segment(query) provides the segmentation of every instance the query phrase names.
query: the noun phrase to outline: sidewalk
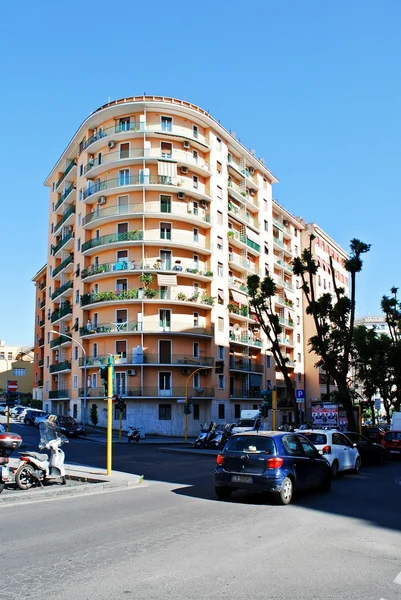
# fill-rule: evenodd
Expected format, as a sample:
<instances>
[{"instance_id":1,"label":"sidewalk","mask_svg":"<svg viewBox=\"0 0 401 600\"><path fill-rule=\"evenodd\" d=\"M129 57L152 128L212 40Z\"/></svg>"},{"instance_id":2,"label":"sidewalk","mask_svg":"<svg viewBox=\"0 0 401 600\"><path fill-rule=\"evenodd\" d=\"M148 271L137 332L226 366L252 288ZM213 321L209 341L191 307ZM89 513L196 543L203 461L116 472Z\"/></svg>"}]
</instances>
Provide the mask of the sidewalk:
<instances>
[{"instance_id":1,"label":"sidewalk","mask_svg":"<svg viewBox=\"0 0 401 600\"><path fill-rule=\"evenodd\" d=\"M176 437L162 436L146 434L146 438L141 438L139 444L142 445L151 445L188 444L193 445L195 441L196 437L189 437L187 442L185 442L184 437ZM107 443L107 430L102 428L96 428L95 433L88 432L86 437L81 437L78 439L102 443ZM128 444L127 436L127 432L122 432L121 442L120 440L118 431L113 430L112 435L112 440L113 444L117 443ZM136 442L130 442L135 446Z\"/></svg>"}]
</instances>

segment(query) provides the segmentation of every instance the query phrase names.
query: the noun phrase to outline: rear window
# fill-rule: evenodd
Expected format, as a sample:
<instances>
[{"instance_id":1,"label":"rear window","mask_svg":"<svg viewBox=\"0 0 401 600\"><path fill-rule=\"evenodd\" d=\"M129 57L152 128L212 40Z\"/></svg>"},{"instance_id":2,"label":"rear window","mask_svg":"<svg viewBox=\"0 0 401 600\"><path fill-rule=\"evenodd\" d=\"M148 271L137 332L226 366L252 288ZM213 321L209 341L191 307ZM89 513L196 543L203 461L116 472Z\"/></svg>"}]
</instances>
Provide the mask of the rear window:
<instances>
[{"instance_id":1,"label":"rear window","mask_svg":"<svg viewBox=\"0 0 401 600\"><path fill-rule=\"evenodd\" d=\"M234 436L230 438L224 449L233 452L241 452L275 454L275 446L274 442L270 437L262 436Z\"/></svg>"},{"instance_id":2,"label":"rear window","mask_svg":"<svg viewBox=\"0 0 401 600\"><path fill-rule=\"evenodd\" d=\"M308 432L304 433L303 431L303 435L305 435L313 445L326 445L327 443L327 437L325 434L319 433Z\"/></svg>"},{"instance_id":3,"label":"rear window","mask_svg":"<svg viewBox=\"0 0 401 600\"><path fill-rule=\"evenodd\" d=\"M237 422L237 426L240 427L253 427L255 423L255 419L241 419Z\"/></svg>"},{"instance_id":4,"label":"rear window","mask_svg":"<svg viewBox=\"0 0 401 600\"><path fill-rule=\"evenodd\" d=\"M396 440L401 441L401 431L392 431L388 432L387 432L384 437L384 440L389 442L394 441Z\"/></svg>"}]
</instances>

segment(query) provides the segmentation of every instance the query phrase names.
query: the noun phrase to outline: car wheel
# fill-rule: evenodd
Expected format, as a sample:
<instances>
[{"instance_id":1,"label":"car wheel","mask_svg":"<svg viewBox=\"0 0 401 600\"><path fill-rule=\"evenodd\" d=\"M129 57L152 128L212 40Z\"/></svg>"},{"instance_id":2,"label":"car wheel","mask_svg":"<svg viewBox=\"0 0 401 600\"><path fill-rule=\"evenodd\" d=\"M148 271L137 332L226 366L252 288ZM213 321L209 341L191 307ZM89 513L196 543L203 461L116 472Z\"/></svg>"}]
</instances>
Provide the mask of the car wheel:
<instances>
[{"instance_id":1,"label":"car wheel","mask_svg":"<svg viewBox=\"0 0 401 600\"><path fill-rule=\"evenodd\" d=\"M24 424L27 425L31 425L33 424L31 420L27 418L24 419Z\"/></svg>"},{"instance_id":2,"label":"car wheel","mask_svg":"<svg viewBox=\"0 0 401 600\"><path fill-rule=\"evenodd\" d=\"M360 457L357 457L354 468L352 469L352 473L354 474L358 474L361 466L361 461Z\"/></svg>"},{"instance_id":3,"label":"car wheel","mask_svg":"<svg viewBox=\"0 0 401 600\"><path fill-rule=\"evenodd\" d=\"M290 504L292 499L293 493L293 483L291 479L285 476L280 492L275 494L275 498L278 504L282 505L286 505Z\"/></svg>"},{"instance_id":4,"label":"car wheel","mask_svg":"<svg viewBox=\"0 0 401 600\"><path fill-rule=\"evenodd\" d=\"M220 499L225 500L223 499L228 499L231 495L233 490L232 489L228 487L224 487L216 486L215 489L216 496Z\"/></svg>"},{"instance_id":5,"label":"car wheel","mask_svg":"<svg viewBox=\"0 0 401 600\"><path fill-rule=\"evenodd\" d=\"M333 478L335 478L338 476L339 464L337 460L334 460L331 467L332 475Z\"/></svg>"}]
</instances>

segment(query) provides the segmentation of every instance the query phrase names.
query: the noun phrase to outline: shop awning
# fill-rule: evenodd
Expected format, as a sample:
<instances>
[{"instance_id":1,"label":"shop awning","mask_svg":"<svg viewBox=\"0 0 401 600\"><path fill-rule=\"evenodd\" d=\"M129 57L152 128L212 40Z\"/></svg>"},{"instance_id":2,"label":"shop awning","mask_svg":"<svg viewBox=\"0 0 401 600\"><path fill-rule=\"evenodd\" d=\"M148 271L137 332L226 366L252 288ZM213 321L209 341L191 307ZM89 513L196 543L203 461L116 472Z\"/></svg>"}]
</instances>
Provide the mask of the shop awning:
<instances>
[{"instance_id":1,"label":"shop awning","mask_svg":"<svg viewBox=\"0 0 401 600\"><path fill-rule=\"evenodd\" d=\"M244 294L236 290L231 290L231 293L233 300L239 304L248 306L248 304L249 304L247 295Z\"/></svg>"},{"instance_id":2,"label":"shop awning","mask_svg":"<svg viewBox=\"0 0 401 600\"><path fill-rule=\"evenodd\" d=\"M159 286L176 286L177 284L177 276L175 275L169 275L157 274L157 282Z\"/></svg>"}]
</instances>

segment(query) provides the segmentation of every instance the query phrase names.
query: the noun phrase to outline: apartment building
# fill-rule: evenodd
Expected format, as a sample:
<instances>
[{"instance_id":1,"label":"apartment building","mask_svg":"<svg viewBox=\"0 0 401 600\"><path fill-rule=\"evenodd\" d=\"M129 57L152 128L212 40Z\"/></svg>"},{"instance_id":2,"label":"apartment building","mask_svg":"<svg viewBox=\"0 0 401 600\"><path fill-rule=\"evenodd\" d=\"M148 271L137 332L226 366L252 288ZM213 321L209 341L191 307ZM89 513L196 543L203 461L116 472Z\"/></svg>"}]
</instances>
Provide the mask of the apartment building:
<instances>
[{"instance_id":1,"label":"apartment building","mask_svg":"<svg viewBox=\"0 0 401 600\"><path fill-rule=\"evenodd\" d=\"M379 336L383 334L390 335L390 331L384 315L374 316L369 315L367 316L355 317L355 327L362 326L366 327L367 329L371 329L375 330L377 335Z\"/></svg>"},{"instance_id":2,"label":"apartment building","mask_svg":"<svg viewBox=\"0 0 401 600\"><path fill-rule=\"evenodd\" d=\"M116 100L96 110L82 123L45 181L50 191L47 265L34 278L37 290L35 355L38 359L36 374L42 390L45 409L82 418L84 389L86 384L88 406L96 402L101 425L107 422L99 369L114 355L116 392L125 399L124 426L135 424L150 433L180 435L183 431L183 405L186 387L193 407L189 420L189 433L195 434L204 420L231 421L239 417L241 409L259 407L261 390L270 385L280 387L281 418L292 420L283 384L276 372L266 339L249 306L246 283L248 274L273 274L277 285L275 307L283 324L282 345L290 359L295 387L303 387L304 367L302 317L302 299L289 264L301 245L302 224L272 199L272 186L277 180L261 160L200 107L174 98L141 96ZM216 374L213 367L216 360L224 360L224 373ZM119 413L115 407L113 417L116 426Z\"/></svg>"},{"instance_id":3,"label":"apartment building","mask_svg":"<svg viewBox=\"0 0 401 600\"><path fill-rule=\"evenodd\" d=\"M44 265L35 275L32 279L35 285L35 306L34 339L34 356L33 379L33 389L32 394L34 400L43 400L44 357L44 335L46 319L46 294L49 292L46 288L47 276L47 265ZM50 307L48 307L48 315L50 311Z\"/></svg>"},{"instance_id":4,"label":"apartment building","mask_svg":"<svg viewBox=\"0 0 401 600\"><path fill-rule=\"evenodd\" d=\"M325 293L334 293L332 281L332 270L330 264L330 256L333 262L334 275L337 286L345 289L345 293L349 295L349 288L348 273L343 265L348 258L346 251L339 246L324 230L314 223L307 224L303 221L304 225L301 236L302 242L302 249L309 248L311 233L315 238L312 243L312 255L318 266L318 270L314 277L314 287L318 297ZM313 318L304 311L303 316L304 343L305 385L305 405L306 417L310 419L310 404L314 401L318 401L328 392L336 390L335 383L322 368L314 368L319 357L309 351L308 341L316 332Z\"/></svg>"},{"instance_id":5,"label":"apartment building","mask_svg":"<svg viewBox=\"0 0 401 600\"><path fill-rule=\"evenodd\" d=\"M28 347L9 345L2 339L0 342L0 392L1 396L6 391L8 383L12 382L17 385L15 391L24 394L32 393L33 381L33 362L32 347Z\"/></svg>"}]
</instances>

